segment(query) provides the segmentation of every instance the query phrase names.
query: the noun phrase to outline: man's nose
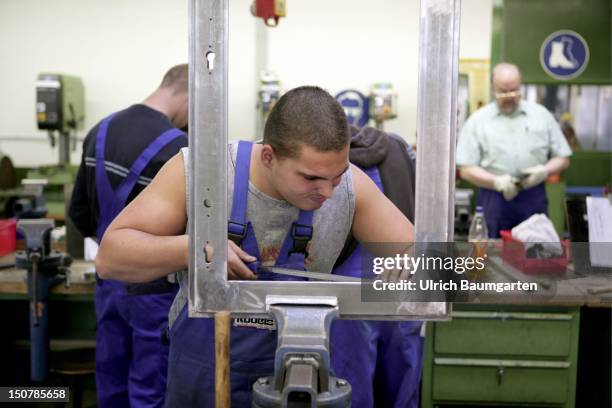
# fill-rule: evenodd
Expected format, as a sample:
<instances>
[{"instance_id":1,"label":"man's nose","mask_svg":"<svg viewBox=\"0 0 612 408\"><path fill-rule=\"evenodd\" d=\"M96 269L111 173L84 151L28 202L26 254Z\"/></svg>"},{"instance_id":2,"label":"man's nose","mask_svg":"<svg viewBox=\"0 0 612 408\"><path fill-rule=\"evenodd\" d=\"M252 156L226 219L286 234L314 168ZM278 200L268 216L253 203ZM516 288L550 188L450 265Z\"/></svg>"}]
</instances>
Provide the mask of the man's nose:
<instances>
[{"instance_id":1,"label":"man's nose","mask_svg":"<svg viewBox=\"0 0 612 408\"><path fill-rule=\"evenodd\" d=\"M330 181L323 181L321 187L320 185L319 190L318 192L327 199L328 199L332 198L333 192L334 187L332 182Z\"/></svg>"}]
</instances>

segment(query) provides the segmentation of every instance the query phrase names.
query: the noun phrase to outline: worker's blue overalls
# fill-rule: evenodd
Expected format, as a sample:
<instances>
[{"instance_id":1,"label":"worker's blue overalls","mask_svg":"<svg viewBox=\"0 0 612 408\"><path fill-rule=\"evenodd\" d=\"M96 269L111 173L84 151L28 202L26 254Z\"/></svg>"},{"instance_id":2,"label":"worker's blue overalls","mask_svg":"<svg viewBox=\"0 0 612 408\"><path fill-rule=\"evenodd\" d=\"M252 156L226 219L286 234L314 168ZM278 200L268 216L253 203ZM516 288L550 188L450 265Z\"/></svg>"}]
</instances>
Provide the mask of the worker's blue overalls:
<instances>
[{"instance_id":1,"label":"worker's blue overalls","mask_svg":"<svg viewBox=\"0 0 612 408\"><path fill-rule=\"evenodd\" d=\"M380 407L417 408L419 404L419 393L423 353L423 339L420 335L421 322L415 321L398 322L337 320L333 323L331 333L331 353L332 365L337 376L348 380L352 387L353 393L352 402L354 407ZM362 261L363 247L358 244L352 254L340 265L333 270L334 274L365 278L370 276L362 276ZM362 169L372 180L382 192L383 186L377 166Z\"/></svg>"},{"instance_id":2,"label":"worker's blue overalls","mask_svg":"<svg viewBox=\"0 0 612 408\"><path fill-rule=\"evenodd\" d=\"M154 407L163 406L165 393L168 347L162 343L161 333L167 326L168 311L178 289L178 285L173 285L164 279L141 285L128 285L118 281L97 279L95 305L97 322L96 341L96 378L98 402L99 407L119 408ZM168 144L184 134L180 130L173 128L162 133L146 148L134 162L128 174L114 191L105 170L105 150L107 133L113 114L100 123L96 138L96 190L99 207L99 217L96 236L101 241L106 229L123 208L141 173L155 156Z\"/></svg>"},{"instance_id":3,"label":"worker's blue overalls","mask_svg":"<svg viewBox=\"0 0 612 408\"><path fill-rule=\"evenodd\" d=\"M170 348L166 407L213 407L215 394L214 380L214 321L208 318L189 318L186 305L173 323L170 333ZM231 391L231 404L235 407L250 407L252 384L260 377L273 375L274 369L274 361L277 342L277 332L273 330L251 327L238 327L232 325L230 339L231 363L230 377ZM259 280L305 280L303 279L258 271L260 253L252 225L246 218L247 212L249 173L252 146L252 142L240 141L238 147L234 183L232 207L228 229L228 236L244 250L259 260L247 265L257 274ZM288 231L275 264L278 267L305 270L306 247L312 236L313 211L300 211L298 219ZM273 320L268 320L269 324L273 324Z\"/></svg>"},{"instance_id":4,"label":"worker's blue overalls","mask_svg":"<svg viewBox=\"0 0 612 408\"><path fill-rule=\"evenodd\" d=\"M547 215L547 202L545 182L538 185L528 189L520 191L515 198L509 201L505 200L501 193L489 189L481 188L478 193L477 204L483 207L488 233L490 238L500 238L499 230L510 230L534 214L542 213Z\"/></svg>"}]
</instances>

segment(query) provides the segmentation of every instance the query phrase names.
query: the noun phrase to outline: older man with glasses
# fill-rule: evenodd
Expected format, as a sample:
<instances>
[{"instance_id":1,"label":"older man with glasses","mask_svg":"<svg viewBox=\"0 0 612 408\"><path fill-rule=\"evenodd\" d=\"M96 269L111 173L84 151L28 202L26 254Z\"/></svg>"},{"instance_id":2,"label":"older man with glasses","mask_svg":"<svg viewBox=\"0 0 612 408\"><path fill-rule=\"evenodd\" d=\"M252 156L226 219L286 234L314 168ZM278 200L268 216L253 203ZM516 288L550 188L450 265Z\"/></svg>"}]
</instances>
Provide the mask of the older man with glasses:
<instances>
[{"instance_id":1,"label":"older man with glasses","mask_svg":"<svg viewBox=\"0 0 612 408\"><path fill-rule=\"evenodd\" d=\"M492 78L495 100L474 113L467 121L462 129L458 144L456 161L460 171L461 177L480 187L478 202L484 209L490 238L499 237L499 230L511 229L535 213L547 213L547 202L544 182L550 174L559 173L569 166L569 158L571 151L555 119L545 107L521 99L521 74L517 66L507 63L500 63L494 67Z\"/></svg>"}]
</instances>

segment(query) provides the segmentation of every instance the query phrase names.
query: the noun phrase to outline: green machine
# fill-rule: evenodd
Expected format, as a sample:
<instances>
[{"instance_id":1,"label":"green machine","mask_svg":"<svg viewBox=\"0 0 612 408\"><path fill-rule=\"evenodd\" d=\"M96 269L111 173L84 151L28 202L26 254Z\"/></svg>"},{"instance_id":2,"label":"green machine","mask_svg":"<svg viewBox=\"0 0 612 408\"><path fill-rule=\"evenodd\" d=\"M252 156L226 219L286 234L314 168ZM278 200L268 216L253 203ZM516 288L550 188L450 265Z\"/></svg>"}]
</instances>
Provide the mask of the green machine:
<instances>
[{"instance_id":1,"label":"green machine","mask_svg":"<svg viewBox=\"0 0 612 408\"><path fill-rule=\"evenodd\" d=\"M45 194L47 199L49 214L54 218L63 220L65 212L64 197L70 197L71 191L65 191L67 186L71 186L76 176L77 168L70 165L70 153L76 149L76 131L84 129L85 109L84 87L82 80L76 76L54 73L40 73L36 82L36 118L38 129L47 130L52 148L58 146L58 163L39 167L28 172L26 178L37 179L46 179L48 183Z\"/></svg>"},{"instance_id":2,"label":"green machine","mask_svg":"<svg viewBox=\"0 0 612 408\"><path fill-rule=\"evenodd\" d=\"M65 222L67 228L66 237L66 249L74 257L82 257L82 238L65 215L67 211L67 204L72 192L72 187L78 167L70 165L70 153L76 149L76 131L84 129L85 109L84 87L81 78L70 75L54 73L40 73L36 82L36 118L38 129L47 130L52 148L58 146L58 163L39 167L28 172L26 178L47 180L45 195L50 217Z\"/></svg>"},{"instance_id":3,"label":"green machine","mask_svg":"<svg viewBox=\"0 0 612 408\"><path fill-rule=\"evenodd\" d=\"M79 77L62 74L41 73L36 82L36 116L38 129L49 131L52 147L56 144L55 132L59 133L58 143L59 151L59 164L66 164L70 162L70 145L75 145L76 141L75 131L83 129L85 114L85 104L83 83Z\"/></svg>"}]
</instances>

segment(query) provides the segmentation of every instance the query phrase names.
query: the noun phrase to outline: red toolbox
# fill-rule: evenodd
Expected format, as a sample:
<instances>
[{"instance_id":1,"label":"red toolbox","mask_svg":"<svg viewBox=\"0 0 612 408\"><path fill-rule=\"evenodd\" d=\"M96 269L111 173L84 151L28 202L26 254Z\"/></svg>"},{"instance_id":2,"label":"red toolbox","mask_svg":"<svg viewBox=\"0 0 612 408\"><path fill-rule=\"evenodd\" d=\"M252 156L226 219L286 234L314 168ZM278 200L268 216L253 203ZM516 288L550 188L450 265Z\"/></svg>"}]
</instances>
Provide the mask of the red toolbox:
<instances>
[{"instance_id":1,"label":"red toolbox","mask_svg":"<svg viewBox=\"0 0 612 408\"><path fill-rule=\"evenodd\" d=\"M507 230L501 230L500 234L502 238L502 259L516 268L527 274L546 274L561 275L565 274L566 269L570 259L569 240L560 241L563 248L563 254L561 257L546 259L539 259L527 258L525 246L523 242L517 240L512 237L511 231Z\"/></svg>"}]
</instances>

